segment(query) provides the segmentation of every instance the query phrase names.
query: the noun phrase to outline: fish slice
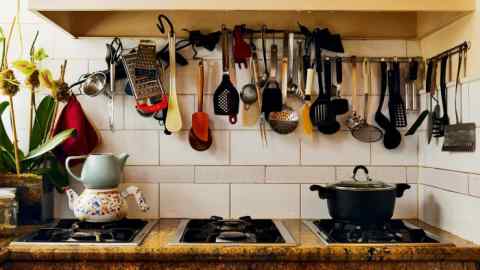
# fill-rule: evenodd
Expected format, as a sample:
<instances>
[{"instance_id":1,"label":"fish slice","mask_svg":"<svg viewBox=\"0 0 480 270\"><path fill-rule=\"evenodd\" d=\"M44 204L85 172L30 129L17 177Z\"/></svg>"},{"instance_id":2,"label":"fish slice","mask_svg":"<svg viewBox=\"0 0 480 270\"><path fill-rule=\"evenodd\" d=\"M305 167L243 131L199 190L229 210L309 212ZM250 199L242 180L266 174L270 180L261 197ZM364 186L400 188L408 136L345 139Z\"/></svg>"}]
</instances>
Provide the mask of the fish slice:
<instances>
[{"instance_id":1,"label":"fish slice","mask_svg":"<svg viewBox=\"0 0 480 270\"><path fill-rule=\"evenodd\" d=\"M195 136L200 140L205 142L208 141L209 135L209 121L208 114L203 111L203 103L204 81L204 68L203 61L200 61L198 66L197 93L197 111L192 116L192 130Z\"/></svg>"},{"instance_id":2,"label":"fish slice","mask_svg":"<svg viewBox=\"0 0 480 270\"><path fill-rule=\"evenodd\" d=\"M213 101L214 105L214 111L216 115L225 115L229 116L229 121L232 125L237 123L237 116L239 111L239 107L240 99L239 94L237 90L232 83L230 76L229 70L230 66L229 64L228 41L228 32L224 25L222 32L223 39L222 42L223 75L220 84L214 93Z\"/></svg>"},{"instance_id":3,"label":"fish slice","mask_svg":"<svg viewBox=\"0 0 480 270\"><path fill-rule=\"evenodd\" d=\"M390 120L395 127L399 128L407 126L407 122L406 109L405 104L402 98L400 90L400 66L399 62L393 62L393 82L389 85L393 86L389 88L389 100L388 104L390 117Z\"/></svg>"},{"instance_id":4,"label":"fish slice","mask_svg":"<svg viewBox=\"0 0 480 270\"><path fill-rule=\"evenodd\" d=\"M172 63L177 63L176 62L176 44L175 33L171 30L168 35L169 44L169 48L170 62L171 63L170 68L170 84L168 104L168 112L166 118L166 124L165 122L166 129L171 132L177 132L181 130L182 126L182 120L177 97L176 90L176 65Z\"/></svg>"},{"instance_id":5,"label":"fish slice","mask_svg":"<svg viewBox=\"0 0 480 270\"><path fill-rule=\"evenodd\" d=\"M442 147L442 151L455 152L475 152L476 146L476 128L475 123L463 123L462 119L463 117L463 102L460 79L460 73L463 57L461 52L459 55L457 71L456 79L455 94L455 108L456 124L446 126L445 131L445 139ZM460 86L460 108L461 106L460 117L457 108L457 99Z\"/></svg>"},{"instance_id":6,"label":"fish slice","mask_svg":"<svg viewBox=\"0 0 480 270\"><path fill-rule=\"evenodd\" d=\"M421 112L419 116L405 134L405 136L410 136L414 134L415 134L418 129L427 118L429 119L430 112L428 109L428 104L425 105L427 105L425 110ZM425 88L428 96L430 93L433 68L433 64L434 63L430 62L427 65L426 86ZM414 90L414 96L416 95L415 88ZM415 105L417 103L413 102L411 102ZM427 101L427 96L426 98L426 103ZM417 67L418 69L418 65L417 63Z\"/></svg>"}]
</instances>

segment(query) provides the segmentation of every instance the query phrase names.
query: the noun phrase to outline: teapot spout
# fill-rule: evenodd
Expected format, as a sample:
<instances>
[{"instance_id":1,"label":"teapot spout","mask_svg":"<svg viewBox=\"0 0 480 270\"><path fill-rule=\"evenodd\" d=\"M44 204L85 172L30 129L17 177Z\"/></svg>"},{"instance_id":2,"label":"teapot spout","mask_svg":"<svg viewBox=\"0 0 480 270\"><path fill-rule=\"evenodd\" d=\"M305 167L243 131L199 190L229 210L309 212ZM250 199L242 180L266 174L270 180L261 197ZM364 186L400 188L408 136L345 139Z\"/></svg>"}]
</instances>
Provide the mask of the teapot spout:
<instances>
[{"instance_id":1,"label":"teapot spout","mask_svg":"<svg viewBox=\"0 0 480 270\"><path fill-rule=\"evenodd\" d=\"M68 199L68 203L69 209L73 211L78 198L78 194L71 188L69 187L65 187L64 190L66 194Z\"/></svg>"},{"instance_id":2,"label":"teapot spout","mask_svg":"<svg viewBox=\"0 0 480 270\"><path fill-rule=\"evenodd\" d=\"M121 168L123 169L129 156L129 154L125 153L120 153L122 154L118 154L116 157L118 161Z\"/></svg>"}]
</instances>

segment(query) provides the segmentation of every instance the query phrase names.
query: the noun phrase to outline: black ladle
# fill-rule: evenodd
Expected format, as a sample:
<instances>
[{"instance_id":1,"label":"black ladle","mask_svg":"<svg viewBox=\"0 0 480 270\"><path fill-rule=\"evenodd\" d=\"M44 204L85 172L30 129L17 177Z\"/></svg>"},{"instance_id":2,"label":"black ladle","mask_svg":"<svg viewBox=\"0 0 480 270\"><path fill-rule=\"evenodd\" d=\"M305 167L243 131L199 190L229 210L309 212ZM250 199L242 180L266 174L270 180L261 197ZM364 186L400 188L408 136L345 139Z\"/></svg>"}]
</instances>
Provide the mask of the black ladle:
<instances>
[{"instance_id":1,"label":"black ladle","mask_svg":"<svg viewBox=\"0 0 480 270\"><path fill-rule=\"evenodd\" d=\"M383 143L386 149L395 149L400 145L401 141L401 136L400 132L396 129L387 117L382 113L382 109L384 102L385 97L387 88L387 63L381 61L381 95L379 105L377 110L375 114L375 120L380 127L384 130L384 134ZM393 82L393 72L388 72L388 78L390 82Z\"/></svg>"}]
</instances>

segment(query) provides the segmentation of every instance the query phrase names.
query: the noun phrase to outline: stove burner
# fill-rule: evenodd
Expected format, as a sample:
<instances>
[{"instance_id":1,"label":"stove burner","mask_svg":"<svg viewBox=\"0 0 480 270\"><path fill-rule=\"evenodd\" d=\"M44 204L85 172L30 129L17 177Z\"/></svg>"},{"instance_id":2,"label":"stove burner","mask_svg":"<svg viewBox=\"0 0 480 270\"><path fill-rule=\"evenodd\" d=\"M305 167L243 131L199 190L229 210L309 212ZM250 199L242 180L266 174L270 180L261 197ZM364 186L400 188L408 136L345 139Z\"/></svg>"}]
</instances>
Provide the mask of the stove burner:
<instances>
[{"instance_id":1,"label":"stove burner","mask_svg":"<svg viewBox=\"0 0 480 270\"><path fill-rule=\"evenodd\" d=\"M322 236L329 243L438 243L438 241L429 237L424 230L417 228L412 228L408 227L400 220L391 220L386 223L380 224L364 224L360 225L342 221L330 220L317 220L312 222Z\"/></svg>"},{"instance_id":2,"label":"stove burner","mask_svg":"<svg viewBox=\"0 0 480 270\"><path fill-rule=\"evenodd\" d=\"M132 242L136 235L147 225L148 221L132 219L125 219L120 221L107 223L95 223L83 222L71 219L67 219L63 220L60 220L55 226L47 228L41 228L26 239L27 242L87 242L92 243L96 242L125 243Z\"/></svg>"},{"instance_id":3,"label":"stove burner","mask_svg":"<svg viewBox=\"0 0 480 270\"><path fill-rule=\"evenodd\" d=\"M225 220L220 217L214 216L209 219L193 219L189 221L180 240L181 242L190 243L259 243L285 243L285 240L272 220L253 219L249 217L242 217L237 220Z\"/></svg>"}]
</instances>

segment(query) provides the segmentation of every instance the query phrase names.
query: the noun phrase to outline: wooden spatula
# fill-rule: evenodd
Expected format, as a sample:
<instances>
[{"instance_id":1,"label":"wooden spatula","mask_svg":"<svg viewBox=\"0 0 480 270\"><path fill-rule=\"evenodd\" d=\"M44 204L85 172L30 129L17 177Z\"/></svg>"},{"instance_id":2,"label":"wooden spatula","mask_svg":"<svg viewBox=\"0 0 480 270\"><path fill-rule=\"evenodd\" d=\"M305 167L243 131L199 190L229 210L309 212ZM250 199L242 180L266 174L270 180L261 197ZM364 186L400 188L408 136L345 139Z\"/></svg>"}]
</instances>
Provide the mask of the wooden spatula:
<instances>
[{"instance_id":1,"label":"wooden spatula","mask_svg":"<svg viewBox=\"0 0 480 270\"><path fill-rule=\"evenodd\" d=\"M209 125L208 113L203 112L203 103L204 81L204 70L203 61L200 61L199 64L197 79L197 112L192 114L192 128L193 132L198 139L205 142L208 141Z\"/></svg>"},{"instance_id":2,"label":"wooden spatula","mask_svg":"<svg viewBox=\"0 0 480 270\"><path fill-rule=\"evenodd\" d=\"M173 32L169 32L169 43L170 67L170 85L168 105L168 111L166 119L166 128L171 132L179 132L182 128L182 120L176 90L176 62L175 58L176 54L176 45L175 34Z\"/></svg>"}]
</instances>

